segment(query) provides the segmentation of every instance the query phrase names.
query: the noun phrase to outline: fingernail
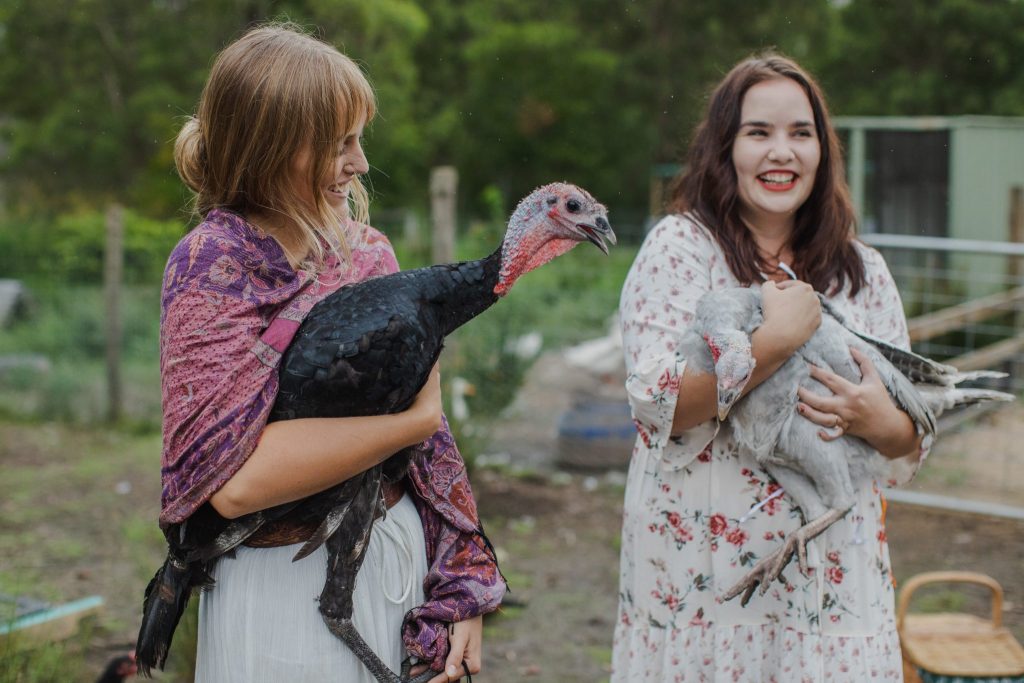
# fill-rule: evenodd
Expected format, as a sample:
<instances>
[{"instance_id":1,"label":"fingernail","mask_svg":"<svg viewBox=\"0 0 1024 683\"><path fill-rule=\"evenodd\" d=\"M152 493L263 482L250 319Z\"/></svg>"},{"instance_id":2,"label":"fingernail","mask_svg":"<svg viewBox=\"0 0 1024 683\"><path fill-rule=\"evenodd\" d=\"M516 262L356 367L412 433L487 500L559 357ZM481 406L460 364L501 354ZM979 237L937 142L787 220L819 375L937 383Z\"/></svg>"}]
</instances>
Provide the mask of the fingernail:
<instances>
[{"instance_id":1,"label":"fingernail","mask_svg":"<svg viewBox=\"0 0 1024 683\"><path fill-rule=\"evenodd\" d=\"M457 672L457 669L455 665L449 665L446 670L447 675L450 677L455 676Z\"/></svg>"}]
</instances>

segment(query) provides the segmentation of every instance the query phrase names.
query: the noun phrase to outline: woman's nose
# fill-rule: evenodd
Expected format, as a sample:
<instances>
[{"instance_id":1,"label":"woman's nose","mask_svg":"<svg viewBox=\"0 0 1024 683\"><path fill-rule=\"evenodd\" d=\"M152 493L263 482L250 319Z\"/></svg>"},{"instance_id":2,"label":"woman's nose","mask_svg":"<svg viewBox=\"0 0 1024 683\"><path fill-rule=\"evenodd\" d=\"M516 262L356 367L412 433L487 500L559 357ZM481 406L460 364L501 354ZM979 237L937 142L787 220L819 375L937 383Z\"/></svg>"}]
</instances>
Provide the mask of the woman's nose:
<instances>
[{"instance_id":1,"label":"woman's nose","mask_svg":"<svg viewBox=\"0 0 1024 683\"><path fill-rule=\"evenodd\" d=\"M347 158L343 168L344 172L350 175L361 175L367 173L369 169L367 159L360 143L355 148Z\"/></svg>"},{"instance_id":2,"label":"woman's nose","mask_svg":"<svg viewBox=\"0 0 1024 683\"><path fill-rule=\"evenodd\" d=\"M787 163L794 158L794 154L792 148L785 139L776 139L768 150L767 160L778 163Z\"/></svg>"}]
</instances>

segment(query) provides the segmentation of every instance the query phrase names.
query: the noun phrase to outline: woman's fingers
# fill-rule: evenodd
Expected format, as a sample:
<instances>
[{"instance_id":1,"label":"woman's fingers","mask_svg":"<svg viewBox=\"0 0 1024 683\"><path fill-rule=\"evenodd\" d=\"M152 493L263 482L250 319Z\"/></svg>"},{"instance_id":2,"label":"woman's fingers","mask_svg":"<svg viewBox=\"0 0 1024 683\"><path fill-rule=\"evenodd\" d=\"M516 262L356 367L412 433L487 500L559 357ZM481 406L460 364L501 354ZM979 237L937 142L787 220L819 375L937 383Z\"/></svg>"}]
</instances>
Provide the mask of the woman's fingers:
<instances>
[{"instance_id":1,"label":"woman's fingers","mask_svg":"<svg viewBox=\"0 0 1024 683\"><path fill-rule=\"evenodd\" d=\"M802 387L798 389L797 395L802 403L813 409L822 413L835 414L839 412L843 404L842 399L833 394L829 395L818 394L808 389Z\"/></svg>"},{"instance_id":2,"label":"woman's fingers","mask_svg":"<svg viewBox=\"0 0 1024 683\"><path fill-rule=\"evenodd\" d=\"M872 360L865 354L858 349L851 346L850 349L851 355L860 368L862 375L862 383L864 379L879 377L878 372Z\"/></svg>"},{"instance_id":3,"label":"woman's fingers","mask_svg":"<svg viewBox=\"0 0 1024 683\"><path fill-rule=\"evenodd\" d=\"M810 373L811 377L818 381L836 395L848 393L855 385L844 378L830 371L809 363Z\"/></svg>"},{"instance_id":4,"label":"woman's fingers","mask_svg":"<svg viewBox=\"0 0 1024 683\"><path fill-rule=\"evenodd\" d=\"M459 680L468 674L477 674L481 669L482 635L482 617L475 617L449 626L449 654L445 662L445 668L444 672L430 680L429 683L451 683Z\"/></svg>"},{"instance_id":5,"label":"woman's fingers","mask_svg":"<svg viewBox=\"0 0 1024 683\"><path fill-rule=\"evenodd\" d=\"M798 412L809 420L825 429L819 431L819 436L826 441L830 441L838 438L844 435L848 426L844 420L836 413L815 409L806 403L802 402L798 406Z\"/></svg>"}]
</instances>

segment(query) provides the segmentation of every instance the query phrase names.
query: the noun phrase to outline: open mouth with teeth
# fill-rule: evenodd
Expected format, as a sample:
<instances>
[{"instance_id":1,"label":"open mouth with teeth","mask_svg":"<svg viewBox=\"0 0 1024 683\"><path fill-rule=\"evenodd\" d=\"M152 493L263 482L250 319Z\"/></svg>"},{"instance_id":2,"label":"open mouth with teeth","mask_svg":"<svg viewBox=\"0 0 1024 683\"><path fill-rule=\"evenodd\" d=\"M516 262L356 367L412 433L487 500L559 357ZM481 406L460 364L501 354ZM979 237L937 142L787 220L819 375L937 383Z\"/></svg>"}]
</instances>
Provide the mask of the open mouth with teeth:
<instances>
[{"instance_id":1,"label":"open mouth with teeth","mask_svg":"<svg viewBox=\"0 0 1024 683\"><path fill-rule=\"evenodd\" d=\"M794 187L799 176L795 173L791 172L769 172L757 176L757 179L761 185L770 191L775 191L777 192L786 191Z\"/></svg>"},{"instance_id":2,"label":"open mouth with teeth","mask_svg":"<svg viewBox=\"0 0 1024 683\"><path fill-rule=\"evenodd\" d=\"M609 250L603 239L607 239L612 245L616 244L616 238L609 223L602 218L598 218L596 226L585 223L575 223L576 229L584 235L588 241L594 244L606 254L610 251Z\"/></svg>"}]
</instances>

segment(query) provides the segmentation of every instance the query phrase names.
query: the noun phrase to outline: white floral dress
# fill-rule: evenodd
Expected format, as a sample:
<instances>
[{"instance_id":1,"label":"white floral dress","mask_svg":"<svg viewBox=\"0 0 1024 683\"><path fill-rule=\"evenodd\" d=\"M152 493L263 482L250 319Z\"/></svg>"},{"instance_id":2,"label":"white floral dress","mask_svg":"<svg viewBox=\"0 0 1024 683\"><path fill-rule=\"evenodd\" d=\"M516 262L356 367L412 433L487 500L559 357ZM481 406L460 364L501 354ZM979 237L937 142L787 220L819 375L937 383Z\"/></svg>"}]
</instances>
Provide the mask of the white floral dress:
<instances>
[{"instance_id":1,"label":"white floral dress","mask_svg":"<svg viewBox=\"0 0 1024 683\"><path fill-rule=\"evenodd\" d=\"M626 280L620 306L628 378L626 386L639 434L631 461L625 497L619 608L613 651L613 682L750 681L754 682L903 680L900 653L894 618L894 594L878 484L867 485L858 494L855 509L807 547L812 576L804 577L793 562L782 572L789 585L775 583L764 597L756 594L745 608L738 599L725 603L719 597L802 523L799 510L786 495L771 498L778 487L750 456L738 451L728 422L709 421L676 438L669 437L685 359L675 352L680 335L691 322L697 301L707 290L739 286L711 233L686 216L669 216L654 227L645 241ZM842 293L829 300L857 329L906 348L910 347L899 293L880 254L861 246L867 277L866 284L854 298ZM889 484L906 483L916 468L913 457L894 462ZM770 498L758 511L751 509Z\"/></svg>"}]
</instances>

